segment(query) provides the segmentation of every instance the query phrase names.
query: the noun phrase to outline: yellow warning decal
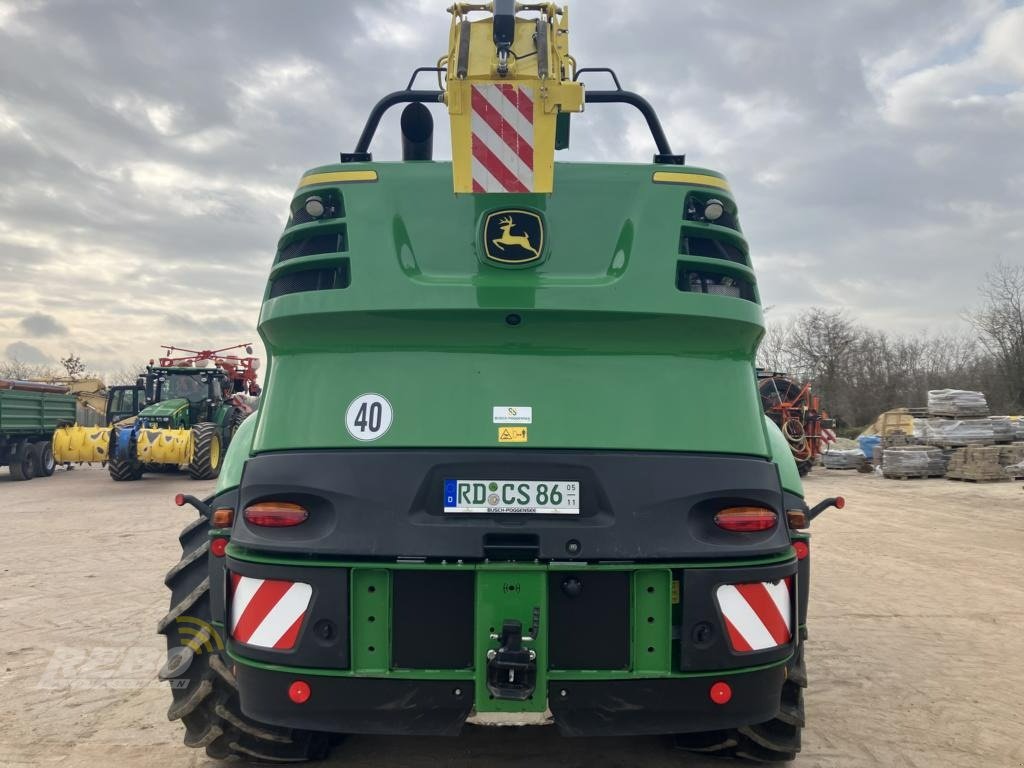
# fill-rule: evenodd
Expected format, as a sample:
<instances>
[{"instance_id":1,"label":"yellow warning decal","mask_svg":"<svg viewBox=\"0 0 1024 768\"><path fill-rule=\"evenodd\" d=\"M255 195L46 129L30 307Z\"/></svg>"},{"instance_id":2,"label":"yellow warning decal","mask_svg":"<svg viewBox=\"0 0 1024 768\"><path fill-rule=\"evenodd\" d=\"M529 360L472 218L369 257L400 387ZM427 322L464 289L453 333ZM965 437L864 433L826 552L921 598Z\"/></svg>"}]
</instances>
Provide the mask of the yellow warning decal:
<instances>
[{"instance_id":1,"label":"yellow warning decal","mask_svg":"<svg viewBox=\"0 0 1024 768\"><path fill-rule=\"evenodd\" d=\"M680 603L681 596L680 595L680 580L673 580L671 584L671 604L676 605Z\"/></svg>"},{"instance_id":2,"label":"yellow warning decal","mask_svg":"<svg viewBox=\"0 0 1024 768\"><path fill-rule=\"evenodd\" d=\"M307 186L318 184L331 183L374 182L378 180L378 173L374 170L353 170L349 171L329 172L308 174L301 179L298 186L300 189Z\"/></svg>"},{"instance_id":3,"label":"yellow warning decal","mask_svg":"<svg viewBox=\"0 0 1024 768\"><path fill-rule=\"evenodd\" d=\"M662 171L656 171L653 175L652 180L656 183L681 184L696 185L716 187L731 192L728 182L722 178L706 174Z\"/></svg>"},{"instance_id":4,"label":"yellow warning decal","mask_svg":"<svg viewBox=\"0 0 1024 768\"><path fill-rule=\"evenodd\" d=\"M498 441L506 443L523 443L528 442L528 432L526 427L504 427L498 429Z\"/></svg>"}]
</instances>

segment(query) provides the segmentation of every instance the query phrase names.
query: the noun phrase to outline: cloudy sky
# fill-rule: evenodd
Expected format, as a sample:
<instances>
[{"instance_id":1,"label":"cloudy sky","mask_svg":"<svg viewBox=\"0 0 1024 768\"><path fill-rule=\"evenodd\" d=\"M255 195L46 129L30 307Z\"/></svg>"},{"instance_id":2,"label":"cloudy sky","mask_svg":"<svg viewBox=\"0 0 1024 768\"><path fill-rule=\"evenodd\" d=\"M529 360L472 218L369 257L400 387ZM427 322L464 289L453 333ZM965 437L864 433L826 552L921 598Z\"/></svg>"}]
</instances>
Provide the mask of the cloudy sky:
<instances>
[{"instance_id":1,"label":"cloudy sky","mask_svg":"<svg viewBox=\"0 0 1024 768\"><path fill-rule=\"evenodd\" d=\"M44 364L74 350L96 371L113 370L147 359L161 343L213 346L253 340L264 280L292 191L303 169L331 161L353 146L370 106L382 93L401 88L414 66L433 64L447 46L447 0L368 2L0 0L0 356ZM811 4L802 0L648 1L574 0L572 51L583 66L614 66L626 86L646 94L659 110L675 152L685 151L691 164L721 169L733 183L765 299L779 318L812 304L841 307L866 324L903 332L957 330L959 313L974 304L980 277L997 260L1024 261L1024 6L995 0L852 0ZM593 106L574 125L572 159L649 160L654 148L639 119L613 107ZM378 160L397 157L395 115L373 149Z\"/></svg>"}]
</instances>

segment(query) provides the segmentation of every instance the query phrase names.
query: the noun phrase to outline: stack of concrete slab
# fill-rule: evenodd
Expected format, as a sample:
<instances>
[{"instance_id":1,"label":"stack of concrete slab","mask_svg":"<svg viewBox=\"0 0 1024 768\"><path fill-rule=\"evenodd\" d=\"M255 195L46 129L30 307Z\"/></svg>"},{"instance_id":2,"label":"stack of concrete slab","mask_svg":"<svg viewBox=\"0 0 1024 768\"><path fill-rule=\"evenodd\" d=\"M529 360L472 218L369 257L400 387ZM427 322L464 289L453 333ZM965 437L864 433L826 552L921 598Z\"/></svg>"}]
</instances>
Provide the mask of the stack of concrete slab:
<instances>
[{"instance_id":1,"label":"stack of concrete slab","mask_svg":"<svg viewBox=\"0 0 1024 768\"><path fill-rule=\"evenodd\" d=\"M991 445L996 441L994 422L987 418L965 419L953 419L931 418L917 420L917 437L921 443L942 447L958 447L970 445Z\"/></svg>"},{"instance_id":2,"label":"stack of concrete slab","mask_svg":"<svg viewBox=\"0 0 1024 768\"><path fill-rule=\"evenodd\" d=\"M1009 416L990 416L989 420L992 425L995 443L1011 443L1015 438L1015 425Z\"/></svg>"},{"instance_id":3,"label":"stack of concrete slab","mask_svg":"<svg viewBox=\"0 0 1024 768\"><path fill-rule=\"evenodd\" d=\"M984 394L980 392L949 389L933 390L928 392L928 413L932 416L941 416L957 418L976 417L984 417L989 415L989 408Z\"/></svg>"},{"instance_id":4,"label":"stack of concrete slab","mask_svg":"<svg viewBox=\"0 0 1024 768\"><path fill-rule=\"evenodd\" d=\"M919 445L889 447L884 449L882 459L882 473L884 477L892 479L902 479L932 477L941 477L945 474L946 466L946 459L942 450L936 447Z\"/></svg>"},{"instance_id":5,"label":"stack of concrete slab","mask_svg":"<svg viewBox=\"0 0 1024 768\"><path fill-rule=\"evenodd\" d=\"M866 462L866 458L863 453L858 447L853 449L831 449L826 453L822 455L823 464L826 469L843 470L854 470L859 468Z\"/></svg>"},{"instance_id":6,"label":"stack of concrete slab","mask_svg":"<svg viewBox=\"0 0 1024 768\"><path fill-rule=\"evenodd\" d=\"M1024 476L1024 472L1014 469L1024 463L1024 442L1001 446L999 461L1005 472L1009 476L1015 478L1020 476Z\"/></svg>"},{"instance_id":7,"label":"stack of concrete slab","mask_svg":"<svg viewBox=\"0 0 1024 768\"><path fill-rule=\"evenodd\" d=\"M969 446L955 451L950 459L947 471L947 477L952 480L962 480L978 482L1007 480L1015 476L1013 469L1009 473L1007 469L1021 463L1020 457L1024 457L1024 446L1018 445L1009 446Z\"/></svg>"}]
</instances>

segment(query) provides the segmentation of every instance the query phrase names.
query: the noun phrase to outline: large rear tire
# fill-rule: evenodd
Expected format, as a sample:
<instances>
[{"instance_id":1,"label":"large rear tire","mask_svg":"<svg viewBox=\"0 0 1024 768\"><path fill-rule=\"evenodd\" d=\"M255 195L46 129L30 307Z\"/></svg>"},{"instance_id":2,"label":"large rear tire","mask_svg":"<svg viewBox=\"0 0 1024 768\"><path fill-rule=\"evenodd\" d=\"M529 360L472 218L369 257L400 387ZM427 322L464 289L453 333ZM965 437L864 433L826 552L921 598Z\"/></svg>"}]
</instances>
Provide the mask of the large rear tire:
<instances>
[{"instance_id":1,"label":"large rear tire","mask_svg":"<svg viewBox=\"0 0 1024 768\"><path fill-rule=\"evenodd\" d=\"M13 480L18 481L23 481L32 479L36 473L36 452L33 444L26 441L21 441L14 450L10 463L10 473Z\"/></svg>"},{"instance_id":2,"label":"large rear tire","mask_svg":"<svg viewBox=\"0 0 1024 768\"><path fill-rule=\"evenodd\" d=\"M728 730L676 735L676 747L686 751L697 752L720 757L738 757L760 762L778 762L794 760L801 748L801 733L805 723L803 691L807 684L806 669L804 661L804 645L802 641L789 665L788 674L782 689L779 711L775 718L763 723Z\"/></svg>"},{"instance_id":3,"label":"large rear tire","mask_svg":"<svg viewBox=\"0 0 1024 768\"><path fill-rule=\"evenodd\" d=\"M223 456L222 446L218 427L215 423L205 422L192 427L193 451L193 457L189 467L190 477L194 480L206 480L218 478Z\"/></svg>"},{"instance_id":4,"label":"large rear tire","mask_svg":"<svg viewBox=\"0 0 1024 768\"><path fill-rule=\"evenodd\" d=\"M171 590L170 610L158 624L158 632L167 636L168 661L160 672L160 678L171 682L172 702L167 714L170 720L181 720L185 727L184 743L188 746L205 749L208 756L221 759L233 756L265 762L295 762L325 758L331 745L326 734L280 728L253 721L241 712L235 678L221 651L222 642L211 625L211 614L208 571L209 521L202 515L183 529L180 538L182 558L166 575L165 583Z\"/></svg>"},{"instance_id":5,"label":"large rear tire","mask_svg":"<svg viewBox=\"0 0 1024 768\"><path fill-rule=\"evenodd\" d=\"M35 468L36 477L49 477L53 475L56 467L56 463L53 456L52 443L49 441L40 441L35 444L36 457Z\"/></svg>"}]
</instances>

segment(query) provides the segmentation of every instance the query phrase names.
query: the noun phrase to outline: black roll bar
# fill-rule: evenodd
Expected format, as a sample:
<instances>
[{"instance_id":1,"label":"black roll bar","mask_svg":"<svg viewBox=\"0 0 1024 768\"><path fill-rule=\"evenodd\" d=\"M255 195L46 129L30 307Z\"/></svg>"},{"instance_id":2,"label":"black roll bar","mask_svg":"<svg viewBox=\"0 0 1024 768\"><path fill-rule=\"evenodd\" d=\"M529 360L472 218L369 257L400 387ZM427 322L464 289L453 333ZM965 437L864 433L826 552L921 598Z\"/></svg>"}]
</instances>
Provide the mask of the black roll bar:
<instances>
[{"instance_id":1,"label":"black roll bar","mask_svg":"<svg viewBox=\"0 0 1024 768\"><path fill-rule=\"evenodd\" d=\"M652 105L637 93L623 90L614 71L609 68L582 68L575 73L574 80L586 72L605 72L610 74L616 86L615 90L595 91L585 91L585 102L590 103L620 103L633 106L644 116L657 148L653 162L663 164L685 164L685 156L673 154L659 119ZM443 103L444 92L440 90L413 90L408 87L404 90L393 92L382 98L372 109L353 153L342 153L341 162L366 162L372 159L369 149L380 122L386 111L397 104L416 102L423 103ZM418 68L409 81L410 87L420 71L437 71L437 68Z\"/></svg>"}]
</instances>

